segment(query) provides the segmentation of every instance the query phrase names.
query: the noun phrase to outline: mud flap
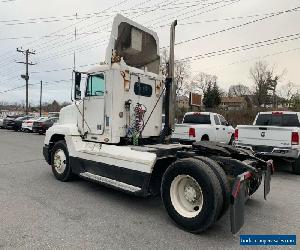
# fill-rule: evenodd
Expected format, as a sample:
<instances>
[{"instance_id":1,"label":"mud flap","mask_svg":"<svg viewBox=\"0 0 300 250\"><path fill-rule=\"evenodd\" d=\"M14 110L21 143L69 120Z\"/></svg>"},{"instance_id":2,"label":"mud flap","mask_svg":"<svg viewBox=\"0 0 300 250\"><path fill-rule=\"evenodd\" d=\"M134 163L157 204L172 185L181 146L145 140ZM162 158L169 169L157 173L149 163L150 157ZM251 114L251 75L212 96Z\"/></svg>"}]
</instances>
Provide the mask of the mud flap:
<instances>
[{"instance_id":1,"label":"mud flap","mask_svg":"<svg viewBox=\"0 0 300 250\"><path fill-rule=\"evenodd\" d=\"M271 160L269 161L267 161L267 168L264 174L264 199L266 200L268 193L269 195L270 189L271 175L273 174L274 170L273 165L273 161Z\"/></svg>"},{"instance_id":2,"label":"mud flap","mask_svg":"<svg viewBox=\"0 0 300 250\"><path fill-rule=\"evenodd\" d=\"M242 175L237 178L234 184L231 196L230 218L231 226L231 231L234 235L235 234L240 230L244 223L244 218L245 204L247 196L246 191L246 182L242 180L244 180L244 175Z\"/></svg>"}]
</instances>

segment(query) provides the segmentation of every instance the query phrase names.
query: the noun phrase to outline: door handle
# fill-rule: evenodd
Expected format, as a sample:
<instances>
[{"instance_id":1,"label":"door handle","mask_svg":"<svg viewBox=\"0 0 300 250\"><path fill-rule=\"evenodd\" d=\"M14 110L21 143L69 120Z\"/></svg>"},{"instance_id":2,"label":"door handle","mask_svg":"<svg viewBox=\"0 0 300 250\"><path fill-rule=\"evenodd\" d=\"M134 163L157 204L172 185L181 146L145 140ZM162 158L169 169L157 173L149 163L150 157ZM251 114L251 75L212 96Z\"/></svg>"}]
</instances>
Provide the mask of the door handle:
<instances>
[{"instance_id":1,"label":"door handle","mask_svg":"<svg viewBox=\"0 0 300 250\"><path fill-rule=\"evenodd\" d=\"M225 130L225 128L222 129Z\"/></svg>"},{"instance_id":2,"label":"door handle","mask_svg":"<svg viewBox=\"0 0 300 250\"><path fill-rule=\"evenodd\" d=\"M219 130L219 128L216 128L216 130Z\"/></svg>"}]
</instances>

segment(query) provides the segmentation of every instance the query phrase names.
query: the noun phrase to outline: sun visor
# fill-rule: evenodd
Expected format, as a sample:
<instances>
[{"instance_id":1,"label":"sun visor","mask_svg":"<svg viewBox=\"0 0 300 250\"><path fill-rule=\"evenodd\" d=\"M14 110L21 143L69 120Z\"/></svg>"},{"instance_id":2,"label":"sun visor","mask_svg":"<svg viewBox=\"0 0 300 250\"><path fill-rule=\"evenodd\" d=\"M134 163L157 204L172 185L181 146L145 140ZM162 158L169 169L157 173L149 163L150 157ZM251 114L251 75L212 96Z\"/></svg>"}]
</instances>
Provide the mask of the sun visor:
<instances>
[{"instance_id":1,"label":"sun visor","mask_svg":"<svg viewBox=\"0 0 300 250\"><path fill-rule=\"evenodd\" d=\"M114 51L117 57L122 57L126 64L130 66L142 69L146 67L148 71L158 74L159 72L160 61L159 50L159 41L156 33L141 25L134 22L123 16L118 14L115 18L113 23L111 36L110 39L106 54L106 60L109 64L112 60L112 55Z\"/></svg>"}]
</instances>

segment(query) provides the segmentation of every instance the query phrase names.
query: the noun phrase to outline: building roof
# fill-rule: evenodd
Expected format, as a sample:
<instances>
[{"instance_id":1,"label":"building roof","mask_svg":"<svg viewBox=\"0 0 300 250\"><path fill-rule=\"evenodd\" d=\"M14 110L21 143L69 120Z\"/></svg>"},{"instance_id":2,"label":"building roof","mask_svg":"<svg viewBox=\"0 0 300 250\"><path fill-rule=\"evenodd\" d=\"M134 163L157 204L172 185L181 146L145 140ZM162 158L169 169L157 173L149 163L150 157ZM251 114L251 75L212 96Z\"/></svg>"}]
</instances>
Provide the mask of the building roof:
<instances>
[{"instance_id":1,"label":"building roof","mask_svg":"<svg viewBox=\"0 0 300 250\"><path fill-rule=\"evenodd\" d=\"M236 96L234 97L222 97L221 102L224 103L240 103L245 102L245 98L243 97Z\"/></svg>"},{"instance_id":2,"label":"building roof","mask_svg":"<svg viewBox=\"0 0 300 250\"><path fill-rule=\"evenodd\" d=\"M189 101L189 98L186 96L177 96L176 99L178 101Z\"/></svg>"}]
</instances>

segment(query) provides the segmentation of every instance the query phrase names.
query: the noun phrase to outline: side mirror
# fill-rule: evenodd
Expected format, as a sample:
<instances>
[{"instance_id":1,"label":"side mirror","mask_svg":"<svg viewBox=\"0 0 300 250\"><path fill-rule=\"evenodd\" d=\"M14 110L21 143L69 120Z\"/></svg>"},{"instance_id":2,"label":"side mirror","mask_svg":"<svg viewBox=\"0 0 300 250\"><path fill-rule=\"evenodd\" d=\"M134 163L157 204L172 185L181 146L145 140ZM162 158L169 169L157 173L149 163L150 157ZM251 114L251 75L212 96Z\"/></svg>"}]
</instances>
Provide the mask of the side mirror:
<instances>
[{"instance_id":1,"label":"side mirror","mask_svg":"<svg viewBox=\"0 0 300 250\"><path fill-rule=\"evenodd\" d=\"M230 126L230 123L226 121L226 125L225 123L226 126Z\"/></svg>"},{"instance_id":2,"label":"side mirror","mask_svg":"<svg viewBox=\"0 0 300 250\"><path fill-rule=\"evenodd\" d=\"M81 98L81 92L80 88L81 84L81 73L79 72L75 72L75 79L74 94L74 99L76 100L80 100Z\"/></svg>"}]
</instances>

